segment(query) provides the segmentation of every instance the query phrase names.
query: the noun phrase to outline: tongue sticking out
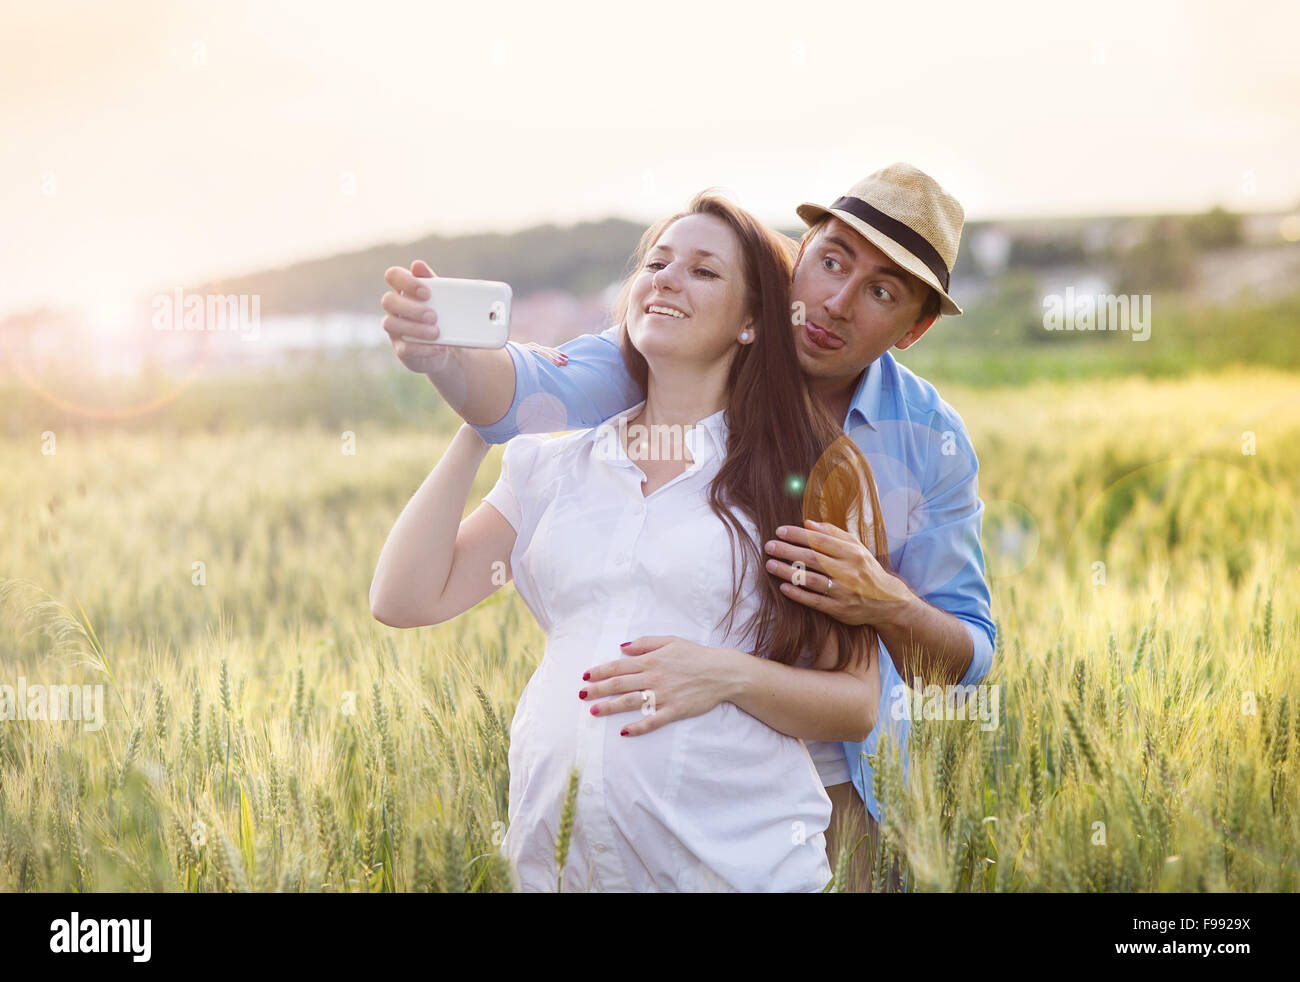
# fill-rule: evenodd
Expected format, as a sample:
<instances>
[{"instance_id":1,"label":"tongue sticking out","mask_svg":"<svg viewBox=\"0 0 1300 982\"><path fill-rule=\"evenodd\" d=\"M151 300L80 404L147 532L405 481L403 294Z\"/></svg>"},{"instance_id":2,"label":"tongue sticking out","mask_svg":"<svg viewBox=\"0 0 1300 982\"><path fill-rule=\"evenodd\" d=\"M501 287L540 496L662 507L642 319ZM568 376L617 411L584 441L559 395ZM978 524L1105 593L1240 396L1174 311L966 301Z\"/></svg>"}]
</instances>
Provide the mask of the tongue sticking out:
<instances>
[{"instance_id":1,"label":"tongue sticking out","mask_svg":"<svg viewBox=\"0 0 1300 982\"><path fill-rule=\"evenodd\" d=\"M817 347L828 350L834 350L842 347L844 342L818 327L810 323L805 323L806 332L811 342Z\"/></svg>"}]
</instances>

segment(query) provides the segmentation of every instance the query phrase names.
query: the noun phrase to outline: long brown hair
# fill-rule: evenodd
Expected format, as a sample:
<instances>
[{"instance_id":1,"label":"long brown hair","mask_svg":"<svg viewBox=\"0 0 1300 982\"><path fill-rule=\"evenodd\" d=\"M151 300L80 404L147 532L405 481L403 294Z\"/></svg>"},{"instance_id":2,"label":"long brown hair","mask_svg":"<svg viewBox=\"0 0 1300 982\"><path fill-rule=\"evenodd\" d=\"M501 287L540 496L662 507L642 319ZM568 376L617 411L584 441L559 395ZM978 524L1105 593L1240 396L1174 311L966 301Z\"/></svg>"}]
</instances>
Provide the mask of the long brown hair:
<instances>
[{"instance_id":1,"label":"long brown hair","mask_svg":"<svg viewBox=\"0 0 1300 982\"><path fill-rule=\"evenodd\" d=\"M783 525L802 527L806 518L848 530L869 547L885 570L890 564L875 482L867 460L834 419L811 397L798 361L792 329L790 295L794 242L769 230L748 213L710 189L697 194L682 211L657 222L644 232L615 305L615 322L620 324L620 344L627 369L645 391L648 382L649 364L631 342L627 325L632 283L660 236L679 218L702 213L722 219L736 234L743 260L747 312L753 319L755 341L741 346L732 361L727 382L728 451L709 489L710 507L726 525L733 550L733 602L726 616L730 631L740 599L740 573L735 563L737 539L743 546L743 560L761 571L759 609L743 629L756 653L785 664L795 664L806 649L815 660L833 635L837 643L836 670L876 655L878 638L874 628L848 625L785 597L777 577L766 574L763 541L776 538L776 528ZM745 513L763 538L754 542L731 508Z\"/></svg>"}]
</instances>

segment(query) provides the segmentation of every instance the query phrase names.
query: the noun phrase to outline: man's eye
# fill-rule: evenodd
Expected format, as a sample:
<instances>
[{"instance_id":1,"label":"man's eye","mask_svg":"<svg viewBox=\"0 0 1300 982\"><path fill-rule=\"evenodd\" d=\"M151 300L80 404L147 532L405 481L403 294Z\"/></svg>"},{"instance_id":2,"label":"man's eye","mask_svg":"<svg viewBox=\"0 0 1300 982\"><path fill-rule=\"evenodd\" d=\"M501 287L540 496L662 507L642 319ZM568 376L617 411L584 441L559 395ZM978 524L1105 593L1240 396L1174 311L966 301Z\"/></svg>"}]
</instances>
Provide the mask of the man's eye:
<instances>
[{"instance_id":1,"label":"man's eye","mask_svg":"<svg viewBox=\"0 0 1300 982\"><path fill-rule=\"evenodd\" d=\"M888 301L893 301L893 296L889 291L883 287L877 287L873 288L873 291L877 297L877 299Z\"/></svg>"},{"instance_id":2,"label":"man's eye","mask_svg":"<svg viewBox=\"0 0 1300 982\"><path fill-rule=\"evenodd\" d=\"M828 256L823 258L823 267L831 271L832 267L839 267L838 261Z\"/></svg>"}]
</instances>

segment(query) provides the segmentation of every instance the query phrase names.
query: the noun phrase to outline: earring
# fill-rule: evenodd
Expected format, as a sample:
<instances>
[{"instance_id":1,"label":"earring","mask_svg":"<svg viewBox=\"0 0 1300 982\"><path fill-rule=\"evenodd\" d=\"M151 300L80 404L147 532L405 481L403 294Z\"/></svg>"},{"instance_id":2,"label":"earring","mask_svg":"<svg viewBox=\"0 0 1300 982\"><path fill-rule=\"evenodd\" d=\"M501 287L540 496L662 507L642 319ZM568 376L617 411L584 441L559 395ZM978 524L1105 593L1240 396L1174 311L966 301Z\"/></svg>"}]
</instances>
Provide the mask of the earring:
<instances>
[{"instance_id":1,"label":"earring","mask_svg":"<svg viewBox=\"0 0 1300 982\"><path fill-rule=\"evenodd\" d=\"M741 331L740 338L741 343L749 343L752 338L752 333L748 329Z\"/></svg>"}]
</instances>

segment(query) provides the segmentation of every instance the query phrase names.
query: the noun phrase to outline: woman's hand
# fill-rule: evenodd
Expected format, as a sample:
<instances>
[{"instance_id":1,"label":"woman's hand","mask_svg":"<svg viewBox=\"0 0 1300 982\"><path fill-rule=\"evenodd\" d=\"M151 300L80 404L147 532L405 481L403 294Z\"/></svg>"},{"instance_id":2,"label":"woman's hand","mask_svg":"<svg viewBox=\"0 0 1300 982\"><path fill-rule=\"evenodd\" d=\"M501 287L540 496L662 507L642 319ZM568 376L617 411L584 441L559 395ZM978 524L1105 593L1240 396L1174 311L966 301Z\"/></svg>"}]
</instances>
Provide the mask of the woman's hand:
<instances>
[{"instance_id":1,"label":"woman's hand","mask_svg":"<svg viewBox=\"0 0 1300 982\"><path fill-rule=\"evenodd\" d=\"M521 344L521 347L534 352L540 355L558 367L562 367L568 363L568 356L563 352L558 349L551 347L542 345L536 342L529 341Z\"/></svg>"},{"instance_id":2,"label":"woman's hand","mask_svg":"<svg viewBox=\"0 0 1300 982\"><path fill-rule=\"evenodd\" d=\"M435 341L439 335L436 312L426 304L430 294L427 285L420 283L417 277L426 279L437 275L425 262L418 260L413 263L409 272L401 267L390 267L385 274L385 280L391 289L381 298L381 306L386 313L383 324L399 360L411 371L422 374L435 374L446 369L454 354L450 346L433 343L422 343L405 340L406 336Z\"/></svg>"},{"instance_id":3,"label":"woman's hand","mask_svg":"<svg viewBox=\"0 0 1300 982\"><path fill-rule=\"evenodd\" d=\"M579 691L579 698L587 701L600 700L592 708L594 715L605 716L641 710L641 714L621 731L622 735L633 736L647 733L675 720L701 715L723 702L732 701L738 676L736 659L753 657L736 649L711 648L673 636L644 636L622 646L625 657L596 666L583 676L587 684ZM650 699L643 698L642 692L651 692Z\"/></svg>"}]
</instances>

